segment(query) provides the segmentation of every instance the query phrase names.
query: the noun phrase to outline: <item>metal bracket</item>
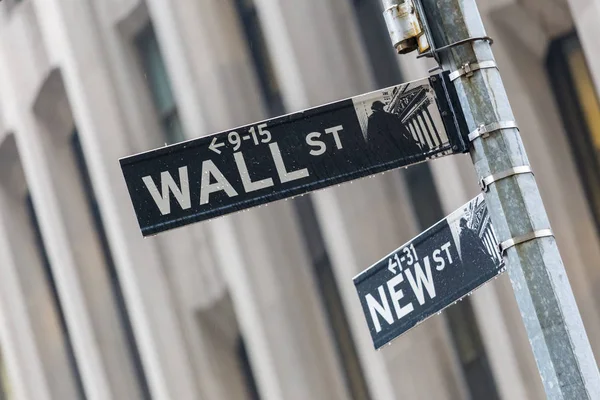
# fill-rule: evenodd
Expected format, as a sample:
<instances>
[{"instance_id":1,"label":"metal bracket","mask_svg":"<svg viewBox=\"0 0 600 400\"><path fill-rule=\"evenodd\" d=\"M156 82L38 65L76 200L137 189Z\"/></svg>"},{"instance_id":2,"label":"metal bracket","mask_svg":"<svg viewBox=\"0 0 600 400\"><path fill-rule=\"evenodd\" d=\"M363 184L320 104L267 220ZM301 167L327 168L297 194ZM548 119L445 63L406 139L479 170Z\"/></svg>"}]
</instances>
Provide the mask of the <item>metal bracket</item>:
<instances>
[{"instance_id":1,"label":"metal bracket","mask_svg":"<svg viewBox=\"0 0 600 400\"><path fill-rule=\"evenodd\" d=\"M516 175L529 173L534 174L530 166L518 166L496 174L490 175L486 177L481 179L479 183L481 188L483 192L487 192L491 184L500 180Z\"/></svg>"},{"instance_id":2,"label":"metal bracket","mask_svg":"<svg viewBox=\"0 0 600 400\"><path fill-rule=\"evenodd\" d=\"M428 51L421 54L417 56L417 58L428 57L433 57L435 54L452 49L452 48L463 44L470 43L476 41L487 41L491 46L494 42L490 36L482 36L480 37L471 37L457 41L453 43L434 49Z\"/></svg>"},{"instance_id":3,"label":"metal bracket","mask_svg":"<svg viewBox=\"0 0 600 400\"><path fill-rule=\"evenodd\" d=\"M506 240L499 245L499 249L502 256L504 256L507 250L517 245L539 238L550 237L554 237L553 233L551 229L543 229L537 231L531 232L527 234Z\"/></svg>"},{"instance_id":4,"label":"metal bracket","mask_svg":"<svg viewBox=\"0 0 600 400\"><path fill-rule=\"evenodd\" d=\"M450 75L450 80L453 81L463 76L465 76L469 78L473 76L474 72L481 69L498 68L496 63L491 60L489 61L474 62L466 63L456 71L452 72Z\"/></svg>"},{"instance_id":5,"label":"metal bracket","mask_svg":"<svg viewBox=\"0 0 600 400\"><path fill-rule=\"evenodd\" d=\"M519 129L517 123L514 121L499 121L486 125L481 125L475 130L468 134L468 138L471 142L480 137L483 138L487 138L491 133L499 130L510 129Z\"/></svg>"}]
</instances>

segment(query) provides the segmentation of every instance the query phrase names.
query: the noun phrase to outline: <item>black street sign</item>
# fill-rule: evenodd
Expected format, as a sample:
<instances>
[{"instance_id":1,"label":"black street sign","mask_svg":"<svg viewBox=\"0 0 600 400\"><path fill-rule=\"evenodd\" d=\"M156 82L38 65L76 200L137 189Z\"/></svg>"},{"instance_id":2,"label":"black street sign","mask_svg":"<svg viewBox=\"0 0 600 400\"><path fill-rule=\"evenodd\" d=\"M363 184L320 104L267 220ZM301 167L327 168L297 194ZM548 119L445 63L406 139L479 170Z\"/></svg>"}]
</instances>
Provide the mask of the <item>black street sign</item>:
<instances>
[{"instance_id":1,"label":"black street sign","mask_svg":"<svg viewBox=\"0 0 600 400\"><path fill-rule=\"evenodd\" d=\"M446 74L439 74L429 78L407 83L314 108L173 145L121 159L121 166L141 229L144 236L301 194L433 158L466 151L466 146L462 136L464 121L454 108L455 96Z\"/></svg>"},{"instance_id":2,"label":"black street sign","mask_svg":"<svg viewBox=\"0 0 600 400\"><path fill-rule=\"evenodd\" d=\"M376 350L431 316L458 301L485 283L504 271L504 263L498 249L498 244L483 195L480 195L467 204L354 278L354 281Z\"/></svg>"}]
</instances>

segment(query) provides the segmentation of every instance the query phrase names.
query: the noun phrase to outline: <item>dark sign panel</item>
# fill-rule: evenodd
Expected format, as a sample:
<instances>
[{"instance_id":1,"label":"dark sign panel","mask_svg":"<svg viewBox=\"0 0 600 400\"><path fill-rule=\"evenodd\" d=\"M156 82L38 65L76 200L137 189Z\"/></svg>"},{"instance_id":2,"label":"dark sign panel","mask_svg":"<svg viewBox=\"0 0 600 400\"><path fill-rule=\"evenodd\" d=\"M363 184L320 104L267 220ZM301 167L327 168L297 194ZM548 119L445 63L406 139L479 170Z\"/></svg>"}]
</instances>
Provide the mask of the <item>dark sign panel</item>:
<instances>
[{"instance_id":1,"label":"dark sign panel","mask_svg":"<svg viewBox=\"0 0 600 400\"><path fill-rule=\"evenodd\" d=\"M483 196L480 195L461 208L354 278L355 283L375 348L379 348L415 326L424 320L459 300L504 271L504 264L498 249L498 244Z\"/></svg>"},{"instance_id":2,"label":"dark sign panel","mask_svg":"<svg viewBox=\"0 0 600 400\"><path fill-rule=\"evenodd\" d=\"M466 150L458 127L462 123L453 110L453 93L449 92L446 75L441 74L422 80L403 84L337 102L169 146L120 160L123 172L141 229L144 236L234 212L399 167Z\"/></svg>"}]
</instances>

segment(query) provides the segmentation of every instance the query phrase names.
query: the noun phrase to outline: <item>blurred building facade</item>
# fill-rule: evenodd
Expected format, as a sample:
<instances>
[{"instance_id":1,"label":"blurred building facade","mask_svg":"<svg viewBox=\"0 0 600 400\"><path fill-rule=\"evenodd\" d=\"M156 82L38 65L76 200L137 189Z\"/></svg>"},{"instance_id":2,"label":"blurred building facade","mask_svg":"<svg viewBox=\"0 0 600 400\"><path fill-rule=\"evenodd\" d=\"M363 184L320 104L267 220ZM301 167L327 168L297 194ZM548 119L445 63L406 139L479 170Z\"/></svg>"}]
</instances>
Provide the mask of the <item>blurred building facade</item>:
<instances>
[{"instance_id":1,"label":"blurred building facade","mask_svg":"<svg viewBox=\"0 0 600 400\"><path fill-rule=\"evenodd\" d=\"M543 399L544 394L507 276L498 279L378 352L374 352L351 277L478 194L476 180L468 156L456 156L349 184L142 240L119 168L120 157L428 75L428 64L412 55L397 57L391 48L376 0L3 0L0 9L0 399L174 399ZM479 0L479 5L521 130L593 348L600 358L600 108L597 95L600 84L600 0Z\"/></svg>"}]
</instances>

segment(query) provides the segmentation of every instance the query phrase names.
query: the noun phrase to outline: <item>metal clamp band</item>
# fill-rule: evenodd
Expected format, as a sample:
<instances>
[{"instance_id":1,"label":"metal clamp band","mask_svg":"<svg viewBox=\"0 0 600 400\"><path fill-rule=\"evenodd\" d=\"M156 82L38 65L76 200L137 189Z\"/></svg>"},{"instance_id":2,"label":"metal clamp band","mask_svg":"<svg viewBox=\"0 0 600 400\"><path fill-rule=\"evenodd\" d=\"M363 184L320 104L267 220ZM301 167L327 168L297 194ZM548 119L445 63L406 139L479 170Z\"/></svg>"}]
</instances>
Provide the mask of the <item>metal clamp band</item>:
<instances>
[{"instance_id":1,"label":"metal clamp band","mask_svg":"<svg viewBox=\"0 0 600 400\"><path fill-rule=\"evenodd\" d=\"M503 242L499 245L499 249L502 256L504 256L507 250L519 244L533 240L539 238L550 237L554 237L553 233L551 229L545 229L536 231L514 238L509 239Z\"/></svg>"},{"instance_id":2,"label":"metal clamp band","mask_svg":"<svg viewBox=\"0 0 600 400\"><path fill-rule=\"evenodd\" d=\"M496 174L490 175L486 177L481 179L479 183L482 191L486 192L491 184L495 182L506 178L512 176L516 175L529 173L534 174L530 166L518 166Z\"/></svg>"},{"instance_id":3,"label":"metal clamp band","mask_svg":"<svg viewBox=\"0 0 600 400\"><path fill-rule=\"evenodd\" d=\"M469 133L468 138L471 142L480 137L483 138L487 138L491 133L499 130L510 129L519 129L517 123L514 121L499 121L486 125L481 125L475 130Z\"/></svg>"},{"instance_id":4,"label":"metal clamp band","mask_svg":"<svg viewBox=\"0 0 600 400\"><path fill-rule=\"evenodd\" d=\"M463 76L471 77L475 71L482 69L497 68L497 64L493 61L484 61L478 62L466 63L456 71L452 72L449 76L450 80L453 81Z\"/></svg>"},{"instance_id":5,"label":"metal clamp band","mask_svg":"<svg viewBox=\"0 0 600 400\"><path fill-rule=\"evenodd\" d=\"M428 57L433 57L435 54L452 49L452 48L463 44L470 43L477 41L487 41L491 46L494 42L490 36L482 36L480 37L471 37L457 41L453 43L437 48L421 54L417 56L417 58Z\"/></svg>"}]
</instances>

